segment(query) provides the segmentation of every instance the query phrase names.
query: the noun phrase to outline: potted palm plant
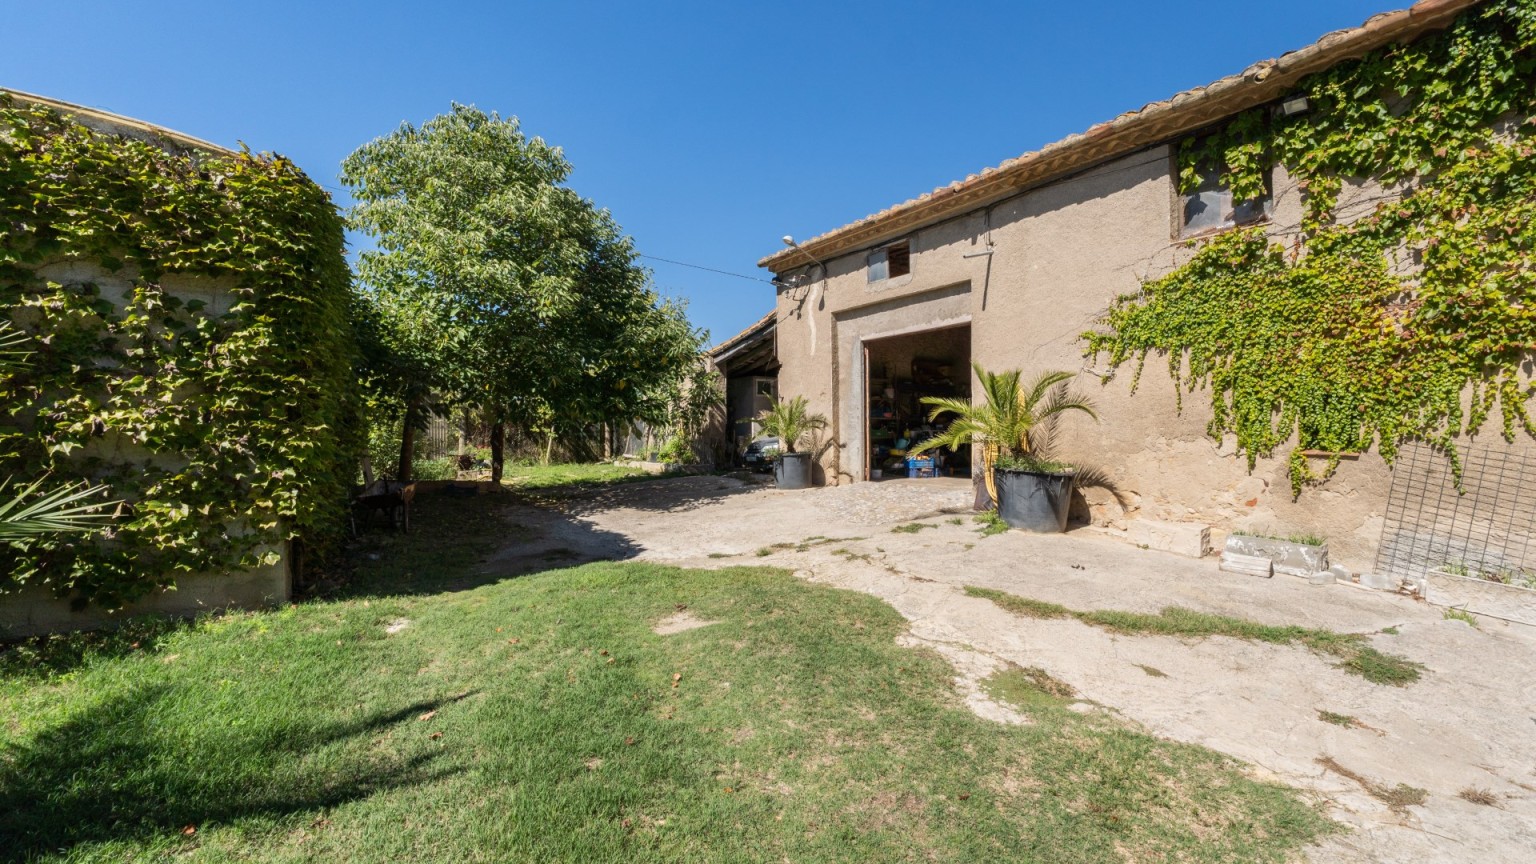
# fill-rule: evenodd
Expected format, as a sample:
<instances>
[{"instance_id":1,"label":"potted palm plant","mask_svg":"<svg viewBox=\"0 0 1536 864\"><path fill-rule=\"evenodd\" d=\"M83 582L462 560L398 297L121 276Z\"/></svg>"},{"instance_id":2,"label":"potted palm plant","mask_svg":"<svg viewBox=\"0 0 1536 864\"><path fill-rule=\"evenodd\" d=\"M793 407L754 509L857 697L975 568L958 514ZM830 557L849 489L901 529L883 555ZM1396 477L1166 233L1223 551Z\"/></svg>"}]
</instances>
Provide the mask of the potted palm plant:
<instances>
[{"instance_id":1,"label":"potted palm plant","mask_svg":"<svg viewBox=\"0 0 1536 864\"><path fill-rule=\"evenodd\" d=\"M809 442L813 434L826 428L827 420L823 414L809 414L805 397L797 396L788 400L774 400L769 407L753 419L759 424L763 434L777 438L779 443L774 465L775 480L778 487L784 489L804 489L812 484L812 454L800 451L798 447Z\"/></svg>"},{"instance_id":2,"label":"potted palm plant","mask_svg":"<svg viewBox=\"0 0 1536 864\"><path fill-rule=\"evenodd\" d=\"M978 403L956 398L926 397L921 401L930 408L930 421L950 413L956 416L945 431L917 445L914 454L945 445L952 450L975 443L981 446L981 464L986 491L997 506L999 516L1011 526L1039 532L1060 532L1065 530L1075 471L1072 465L1043 459L1040 450L1045 432L1057 418L1069 411L1080 411L1098 420L1090 401L1070 393L1067 384L1073 377L1068 371L1046 372L1023 384L1020 370L991 373L973 363L984 400Z\"/></svg>"}]
</instances>

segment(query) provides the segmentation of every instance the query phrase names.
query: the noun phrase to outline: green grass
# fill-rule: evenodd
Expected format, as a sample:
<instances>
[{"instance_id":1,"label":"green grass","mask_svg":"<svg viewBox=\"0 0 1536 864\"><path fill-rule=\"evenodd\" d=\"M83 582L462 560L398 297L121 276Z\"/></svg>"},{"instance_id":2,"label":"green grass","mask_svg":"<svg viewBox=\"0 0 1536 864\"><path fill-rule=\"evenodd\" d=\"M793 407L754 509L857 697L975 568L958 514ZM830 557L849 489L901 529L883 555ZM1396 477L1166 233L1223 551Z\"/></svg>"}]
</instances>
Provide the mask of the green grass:
<instances>
[{"instance_id":1,"label":"green grass","mask_svg":"<svg viewBox=\"0 0 1536 864\"><path fill-rule=\"evenodd\" d=\"M1352 716L1324 710L1318 710L1318 719L1323 722L1347 728L1354 728L1361 725L1359 720Z\"/></svg>"},{"instance_id":2,"label":"green grass","mask_svg":"<svg viewBox=\"0 0 1536 864\"><path fill-rule=\"evenodd\" d=\"M1024 597L1001 591L973 586L966 586L964 590L968 596L987 599L1009 612L1028 617L1047 619L1071 617L1076 613L1064 606Z\"/></svg>"},{"instance_id":3,"label":"green grass","mask_svg":"<svg viewBox=\"0 0 1536 864\"><path fill-rule=\"evenodd\" d=\"M565 486L590 486L649 479L654 479L660 475L651 475L638 468L607 463L569 463L546 465L506 465L503 484L520 489L534 490Z\"/></svg>"},{"instance_id":4,"label":"green grass","mask_svg":"<svg viewBox=\"0 0 1536 864\"><path fill-rule=\"evenodd\" d=\"M1080 715L1054 704L1048 677L993 682L998 692L1038 691L1026 727L982 721L961 706L945 660L895 643L907 624L891 607L869 596L807 584L778 569L747 567L701 572L635 562L594 564L498 581L481 568L506 525L495 497L420 500L416 534L367 538L375 555L335 597L271 612L226 614L180 625L146 624L118 636L48 640L11 650L0 661L0 860L65 861L587 862L1100 861L1284 862L1335 827L1290 789L1253 780L1234 761L1198 747L1159 740L1108 717ZM683 608L711 625L664 637L650 627Z\"/></svg>"},{"instance_id":5,"label":"green grass","mask_svg":"<svg viewBox=\"0 0 1536 864\"><path fill-rule=\"evenodd\" d=\"M995 699L1028 711L1038 711L1043 708L1061 707L1070 702L1076 694L1075 689L1037 667L1022 667L1011 665L981 681L983 690Z\"/></svg>"},{"instance_id":6,"label":"green grass","mask_svg":"<svg viewBox=\"0 0 1536 864\"><path fill-rule=\"evenodd\" d=\"M973 521L981 526L978 533L985 537L1006 533L1010 528L994 509L973 516Z\"/></svg>"},{"instance_id":7,"label":"green grass","mask_svg":"<svg viewBox=\"0 0 1536 864\"><path fill-rule=\"evenodd\" d=\"M1267 533L1261 531L1246 529L1238 529L1231 532L1235 536L1243 536L1287 542L1313 546L1326 545L1326 538L1320 535L1309 533L1297 533L1289 534Z\"/></svg>"},{"instance_id":8,"label":"green grass","mask_svg":"<svg viewBox=\"0 0 1536 864\"><path fill-rule=\"evenodd\" d=\"M891 528L892 533L916 534L925 529L935 529L939 526L930 523L912 522Z\"/></svg>"},{"instance_id":9,"label":"green grass","mask_svg":"<svg viewBox=\"0 0 1536 864\"><path fill-rule=\"evenodd\" d=\"M1481 568L1471 566L1464 562L1453 561L1442 564L1438 569L1448 574L1529 589L1536 590L1536 575L1517 568L1507 567Z\"/></svg>"},{"instance_id":10,"label":"green grass","mask_svg":"<svg viewBox=\"0 0 1536 864\"><path fill-rule=\"evenodd\" d=\"M1375 683L1402 686L1418 680L1423 669L1422 665L1371 647L1365 635L1291 626L1268 625L1249 620L1200 612L1170 605L1156 614L1110 610L1077 611L1062 606L991 589L967 586L964 591L970 596L986 599L1013 613L1034 618L1074 618L1084 623L1118 633L1196 638L1219 636L1282 645L1299 644L1319 654L1339 659L1339 668Z\"/></svg>"},{"instance_id":11,"label":"green grass","mask_svg":"<svg viewBox=\"0 0 1536 864\"><path fill-rule=\"evenodd\" d=\"M1449 607L1444 610L1442 618L1445 620L1457 620L1465 622L1475 628L1479 627L1476 617L1463 609L1453 607Z\"/></svg>"}]
</instances>

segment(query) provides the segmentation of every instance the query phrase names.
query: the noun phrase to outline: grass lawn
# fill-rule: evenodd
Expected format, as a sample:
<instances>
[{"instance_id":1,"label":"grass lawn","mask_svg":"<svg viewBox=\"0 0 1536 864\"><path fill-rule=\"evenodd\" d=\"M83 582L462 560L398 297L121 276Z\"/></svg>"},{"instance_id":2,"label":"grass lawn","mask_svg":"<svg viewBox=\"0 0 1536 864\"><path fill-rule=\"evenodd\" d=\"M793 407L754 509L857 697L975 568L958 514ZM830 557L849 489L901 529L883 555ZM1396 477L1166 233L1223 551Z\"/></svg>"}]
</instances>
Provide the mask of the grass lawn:
<instances>
[{"instance_id":1,"label":"grass lawn","mask_svg":"<svg viewBox=\"0 0 1536 864\"><path fill-rule=\"evenodd\" d=\"M654 476L638 468L608 463L558 463L549 465L519 465L509 464L505 466L503 481L506 485L521 489L544 489L554 487L578 485L592 485L631 481Z\"/></svg>"},{"instance_id":2,"label":"grass lawn","mask_svg":"<svg viewBox=\"0 0 1536 864\"><path fill-rule=\"evenodd\" d=\"M708 573L640 563L589 564L456 591L431 591L432 584L462 584L495 535L494 498L421 501L418 535L380 539L383 552L342 598L135 631L109 640L62 640L40 652L12 650L0 664L0 861L446 861L450 862L1282 861L1334 827L1292 791L1250 779L1230 760L1200 748L1154 739L1107 715L1075 713L1047 677L1010 674L989 688L1034 719L1031 725L1005 726L980 719L960 706L944 660L894 643L906 625L891 608L872 597L805 584L782 571L749 566ZM682 612L713 624L662 637L652 624Z\"/></svg>"}]
</instances>

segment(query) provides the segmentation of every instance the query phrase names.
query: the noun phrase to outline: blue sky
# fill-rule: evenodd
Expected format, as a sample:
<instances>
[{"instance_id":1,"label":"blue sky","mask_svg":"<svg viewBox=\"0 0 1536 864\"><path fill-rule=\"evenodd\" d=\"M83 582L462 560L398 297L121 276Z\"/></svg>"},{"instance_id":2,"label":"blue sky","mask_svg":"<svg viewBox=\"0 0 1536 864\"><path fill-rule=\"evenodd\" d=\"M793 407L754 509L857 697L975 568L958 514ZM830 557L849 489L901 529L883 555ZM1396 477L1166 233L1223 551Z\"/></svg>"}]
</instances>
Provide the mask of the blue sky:
<instances>
[{"instance_id":1,"label":"blue sky","mask_svg":"<svg viewBox=\"0 0 1536 864\"><path fill-rule=\"evenodd\" d=\"M563 147L576 168L570 185L611 211L645 254L765 278L754 262L779 248L781 235L813 236L1132 109L1295 48L1408 0L1291 0L1283 4L1233 0L1103 0L1095 2L574 2L276 0L260 3L93 0L0 0L6 35L0 58L0 85L110 110L220 143L283 152L334 192L339 161L360 144L407 121L420 122L460 101L521 118L525 130ZM772 286L648 260L660 290L688 300L693 321L722 340L771 308Z\"/></svg>"}]
</instances>

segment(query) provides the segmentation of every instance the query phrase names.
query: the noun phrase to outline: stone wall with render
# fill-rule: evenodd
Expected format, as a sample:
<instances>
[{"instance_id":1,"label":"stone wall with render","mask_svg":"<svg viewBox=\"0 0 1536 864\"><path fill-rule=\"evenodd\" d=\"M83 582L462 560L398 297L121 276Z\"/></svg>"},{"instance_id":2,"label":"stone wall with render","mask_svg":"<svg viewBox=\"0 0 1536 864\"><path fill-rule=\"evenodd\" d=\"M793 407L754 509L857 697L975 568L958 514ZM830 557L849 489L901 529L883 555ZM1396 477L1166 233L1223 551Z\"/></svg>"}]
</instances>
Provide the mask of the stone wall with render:
<instances>
[{"instance_id":1,"label":"stone wall with render","mask_svg":"<svg viewBox=\"0 0 1536 864\"><path fill-rule=\"evenodd\" d=\"M1170 147L1157 145L959 217L881 241L911 242L911 274L875 283L866 282L866 247L822 262L786 272L808 277L802 285L778 290L780 390L784 396L802 395L835 422L829 434L836 442L820 460L827 483L863 481L863 340L966 323L971 325L972 358L988 369L1022 368L1027 374L1059 368L1077 373L1076 387L1097 401L1101 423L1074 416L1063 424L1057 446L1061 457L1101 468L1120 490L1124 508L1105 489L1084 490L1093 523L1120 532L1134 519L1209 524L1216 548L1234 527L1327 535L1335 559L1357 570L1372 566L1392 474L1375 451L1343 462L1334 478L1292 500L1286 462L1287 446L1249 470L1230 437L1219 442L1207 435L1208 393L1185 393L1182 413L1163 358L1150 357L1136 393L1130 394L1131 366L1109 379L1083 356L1079 334L1093 327L1113 299L1175 269L1194 253L1177 237L1174 159ZM1300 230L1301 191L1282 168L1274 173L1274 210L1266 228L1276 240L1288 240ZM1342 219L1358 218L1388 191L1368 182L1347 187L1339 205Z\"/></svg>"},{"instance_id":2,"label":"stone wall with render","mask_svg":"<svg viewBox=\"0 0 1536 864\"><path fill-rule=\"evenodd\" d=\"M190 574L178 577L173 588L159 591L119 609L107 610L94 606L74 610L67 601L57 600L46 587L28 586L0 596L0 642L44 634L71 631L110 628L132 617L152 614L185 617L231 608L250 609L286 604L291 596L291 578L285 545L258 550L279 552L284 559L273 564L230 573Z\"/></svg>"},{"instance_id":3,"label":"stone wall with render","mask_svg":"<svg viewBox=\"0 0 1536 864\"><path fill-rule=\"evenodd\" d=\"M173 588L158 591L119 610L104 610L93 606L77 611L68 601L56 599L45 586L23 586L0 593L0 641L56 632L109 627L134 615L157 614L188 616L225 608L259 608L285 603L291 598L290 547L285 543L259 549L257 555L272 552L280 556L275 563L233 572L188 574L177 577ZM64 286L94 284L101 297L122 309L137 277L133 271L109 271L94 263L71 259L60 259L40 264L34 271L43 279ZM186 301L202 301L206 315L223 315L234 303L231 279L168 273L159 280L166 292ZM149 462L176 468L177 455L153 452L111 430L88 443L78 455L113 462ZM27 422L27 411L21 411L17 419Z\"/></svg>"}]
</instances>

